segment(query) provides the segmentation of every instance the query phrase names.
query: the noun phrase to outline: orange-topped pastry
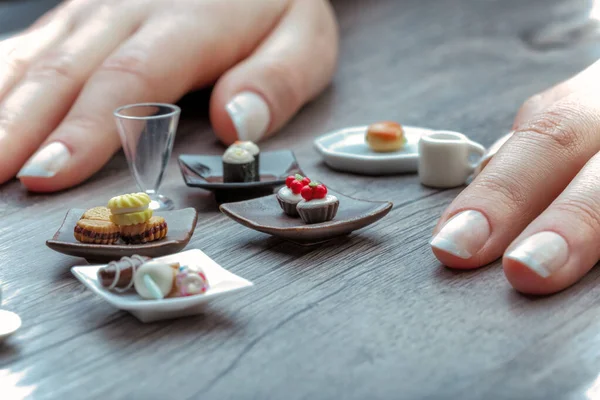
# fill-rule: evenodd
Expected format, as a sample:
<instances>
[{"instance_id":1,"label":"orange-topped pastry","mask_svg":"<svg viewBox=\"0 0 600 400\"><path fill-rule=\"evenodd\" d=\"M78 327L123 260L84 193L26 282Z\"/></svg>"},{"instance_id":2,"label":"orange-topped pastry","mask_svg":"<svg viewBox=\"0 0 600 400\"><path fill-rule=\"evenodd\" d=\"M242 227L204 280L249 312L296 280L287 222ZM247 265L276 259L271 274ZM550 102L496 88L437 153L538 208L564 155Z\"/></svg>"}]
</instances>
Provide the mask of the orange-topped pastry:
<instances>
[{"instance_id":1,"label":"orange-topped pastry","mask_svg":"<svg viewBox=\"0 0 600 400\"><path fill-rule=\"evenodd\" d=\"M396 151L402 148L406 142L403 128L399 123L391 121L382 121L370 125L367 130L366 137L366 142L373 151L380 152L389 152Z\"/></svg>"}]
</instances>

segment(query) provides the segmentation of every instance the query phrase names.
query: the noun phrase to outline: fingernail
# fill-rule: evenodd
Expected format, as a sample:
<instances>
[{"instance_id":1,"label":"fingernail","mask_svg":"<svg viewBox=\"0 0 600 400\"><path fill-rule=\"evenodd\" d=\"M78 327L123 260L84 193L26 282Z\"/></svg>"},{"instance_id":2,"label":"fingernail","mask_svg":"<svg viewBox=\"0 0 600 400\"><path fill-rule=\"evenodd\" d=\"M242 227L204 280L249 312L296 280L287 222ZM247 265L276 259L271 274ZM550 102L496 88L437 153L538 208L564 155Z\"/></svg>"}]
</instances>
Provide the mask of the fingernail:
<instances>
[{"instance_id":1,"label":"fingernail","mask_svg":"<svg viewBox=\"0 0 600 400\"><path fill-rule=\"evenodd\" d=\"M484 215L477 211L472 210L468 210L460 213L451 218L431 241L430 245L435 248L446 252L463 259L469 259L475 254L484 246L490 235L490 227L488 222Z\"/></svg>"},{"instance_id":2,"label":"fingernail","mask_svg":"<svg viewBox=\"0 0 600 400\"><path fill-rule=\"evenodd\" d=\"M39 151L31 158L28 161L18 173L16 178L27 177L52 177L63 168L71 156L69 151L63 143L59 142L54 142L49 144Z\"/></svg>"},{"instance_id":3,"label":"fingernail","mask_svg":"<svg viewBox=\"0 0 600 400\"><path fill-rule=\"evenodd\" d=\"M239 140L246 141L252 141L257 142L263 137L267 130L270 122L270 111L265 101L258 95L252 92L242 92L234 97L225 107L236 129Z\"/></svg>"},{"instance_id":4,"label":"fingernail","mask_svg":"<svg viewBox=\"0 0 600 400\"><path fill-rule=\"evenodd\" d=\"M543 278L547 278L563 266L567 262L569 250L568 245L564 238L555 232L541 232L531 236L523 241L514 249L504 256L506 258L520 262Z\"/></svg>"}]
</instances>

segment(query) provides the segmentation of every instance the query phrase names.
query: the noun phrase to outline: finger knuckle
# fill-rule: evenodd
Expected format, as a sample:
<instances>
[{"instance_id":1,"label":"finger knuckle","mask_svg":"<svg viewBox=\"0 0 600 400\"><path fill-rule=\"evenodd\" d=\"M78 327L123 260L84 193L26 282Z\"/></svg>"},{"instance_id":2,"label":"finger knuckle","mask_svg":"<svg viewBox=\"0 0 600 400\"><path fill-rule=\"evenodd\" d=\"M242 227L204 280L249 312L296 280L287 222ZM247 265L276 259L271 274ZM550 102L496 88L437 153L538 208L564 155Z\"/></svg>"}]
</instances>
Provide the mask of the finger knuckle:
<instances>
[{"instance_id":1,"label":"finger knuckle","mask_svg":"<svg viewBox=\"0 0 600 400\"><path fill-rule=\"evenodd\" d=\"M265 67L265 73L277 86L279 98L286 100L296 106L302 103L303 95L303 89L305 86L305 80L298 69L284 61L279 60L268 63Z\"/></svg>"},{"instance_id":2,"label":"finger knuckle","mask_svg":"<svg viewBox=\"0 0 600 400\"><path fill-rule=\"evenodd\" d=\"M158 85L158 78L152 75L143 55L131 52L126 54L118 55L109 58L101 64L98 70L100 73L119 74L127 75L136 80L149 89L155 89Z\"/></svg>"},{"instance_id":3,"label":"finger knuckle","mask_svg":"<svg viewBox=\"0 0 600 400\"><path fill-rule=\"evenodd\" d=\"M54 80L58 79L71 81L77 79L76 72L77 69L73 58L71 55L64 53L51 53L46 55L33 64L28 72L29 77L45 77Z\"/></svg>"},{"instance_id":4,"label":"finger knuckle","mask_svg":"<svg viewBox=\"0 0 600 400\"><path fill-rule=\"evenodd\" d=\"M11 70L17 72L23 73L27 69L28 65L28 61L24 58L13 54L9 54L8 56L4 58L4 62L7 67Z\"/></svg>"},{"instance_id":5,"label":"finger knuckle","mask_svg":"<svg viewBox=\"0 0 600 400\"><path fill-rule=\"evenodd\" d=\"M579 149L582 140L581 135L573 121L580 119L578 112L570 107L562 106L559 108L548 109L531 120L525 125L515 132L515 136L519 136L527 140L535 140L536 142L549 143L564 150L575 153Z\"/></svg>"},{"instance_id":6,"label":"finger knuckle","mask_svg":"<svg viewBox=\"0 0 600 400\"><path fill-rule=\"evenodd\" d=\"M600 201L595 200L588 196L578 195L580 196L572 196L568 199L564 199L554 204L553 208L561 214L566 221L570 221L578 224L582 224L589 229L593 231L596 237L600 237Z\"/></svg>"}]
</instances>

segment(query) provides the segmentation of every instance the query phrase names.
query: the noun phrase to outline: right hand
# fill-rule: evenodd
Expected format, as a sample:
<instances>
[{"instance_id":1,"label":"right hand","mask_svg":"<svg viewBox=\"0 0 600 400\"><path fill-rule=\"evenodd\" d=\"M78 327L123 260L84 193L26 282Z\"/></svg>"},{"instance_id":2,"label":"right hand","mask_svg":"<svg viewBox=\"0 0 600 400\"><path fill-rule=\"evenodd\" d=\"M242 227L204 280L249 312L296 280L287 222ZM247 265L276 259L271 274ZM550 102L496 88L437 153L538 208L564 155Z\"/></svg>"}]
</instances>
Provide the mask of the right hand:
<instances>
[{"instance_id":1,"label":"right hand","mask_svg":"<svg viewBox=\"0 0 600 400\"><path fill-rule=\"evenodd\" d=\"M504 272L511 285L520 292L532 294L552 294L571 286L587 274L600 260L600 103L598 95L600 87L600 60L574 77L530 99L520 110L515 119L512 134L496 146L498 151L472 183L447 208L435 229L432 247L437 258L450 268L476 268L502 257Z\"/></svg>"},{"instance_id":2,"label":"right hand","mask_svg":"<svg viewBox=\"0 0 600 400\"><path fill-rule=\"evenodd\" d=\"M175 102L188 92L215 83L210 105L211 122L218 137L227 145L239 138L257 141L274 133L306 103L323 90L332 78L337 60L338 36L334 15L328 0L177 0L70 0L47 14L25 32L0 44L0 184L17 175L29 190L48 192L62 190L82 182L101 168L121 146L112 112L123 104L146 102Z\"/></svg>"}]
</instances>

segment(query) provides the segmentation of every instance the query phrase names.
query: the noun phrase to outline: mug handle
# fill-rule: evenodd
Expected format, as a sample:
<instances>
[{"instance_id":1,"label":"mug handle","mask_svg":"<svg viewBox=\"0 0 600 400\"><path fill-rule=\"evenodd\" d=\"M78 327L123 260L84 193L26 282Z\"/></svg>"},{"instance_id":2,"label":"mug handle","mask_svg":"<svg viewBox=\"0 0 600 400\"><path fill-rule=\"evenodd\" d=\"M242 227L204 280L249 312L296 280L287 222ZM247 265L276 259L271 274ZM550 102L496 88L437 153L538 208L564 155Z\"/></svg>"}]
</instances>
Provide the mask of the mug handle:
<instances>
[{"instance_id":1,"label":"mug handle","mask_svg":"<svg viewBox=\"0 0 600 400\"><path fill-rule=\"evenodd\" d=\"M469 157L471 154L475 154L478 156L478 160L474 163L469 163L470 173L474 172L475 170L478 166L481 159L486 153L487 152L486 148L481 145L480 144L470 140L468 141L469 153Z\"/></svg>"}]
</instances>

